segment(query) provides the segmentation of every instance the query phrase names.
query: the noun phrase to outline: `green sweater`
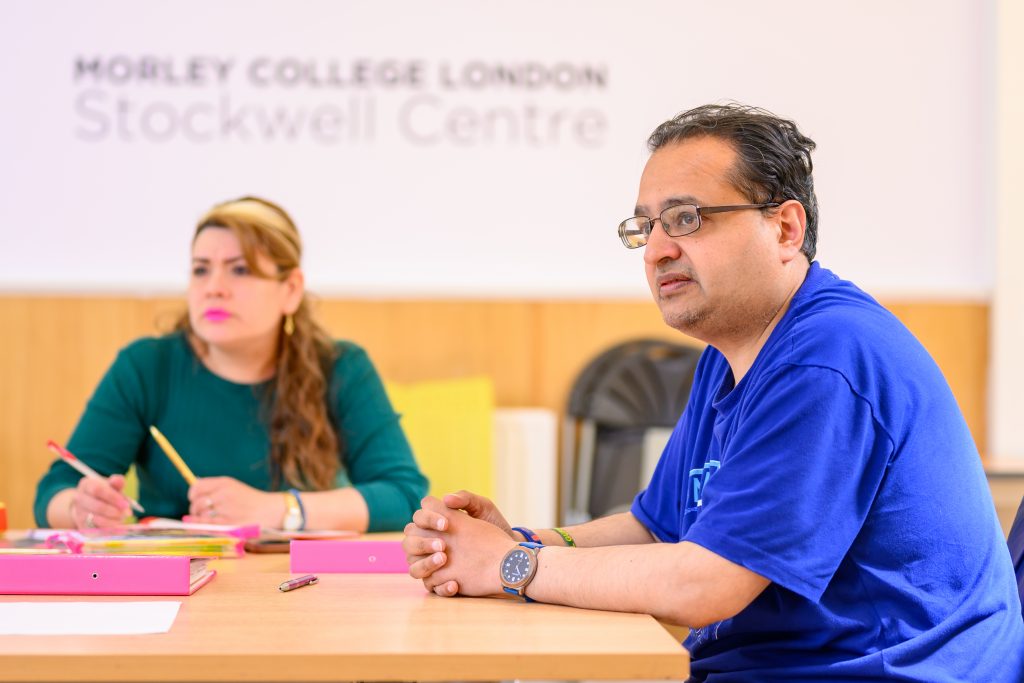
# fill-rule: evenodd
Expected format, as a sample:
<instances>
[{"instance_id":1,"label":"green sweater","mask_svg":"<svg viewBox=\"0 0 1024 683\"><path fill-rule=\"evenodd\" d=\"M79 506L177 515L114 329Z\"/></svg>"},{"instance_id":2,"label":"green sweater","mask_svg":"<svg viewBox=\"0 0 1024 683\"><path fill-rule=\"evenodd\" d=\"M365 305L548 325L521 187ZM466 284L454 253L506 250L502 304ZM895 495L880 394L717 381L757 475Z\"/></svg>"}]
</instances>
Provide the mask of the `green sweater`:
<instances>
[{"instance_id":1,"label":"green sweater","mask_svg":"<svg viewBox=\"0 0 1024 683\"><path fill-rule=\"evenodd\" d=\"M139 500L148 515L178 518L188 513L187 484L147 431L150 425L157 425L197 476L230 476L260 490L272 490L269 435L260 397L270 384L239 385L214 375L199 361L181 332L162 337L140 339L122 349L95 391L66 447L103 476L125 472L134 463L139 478ZM329 379L328 406L342 445L342 473L337 483L356 487L369 508L369 531L400 530L409 520L428 489L379 377L365 351L352 342L336 342L339 355ZM75 486L82 475L58 459L38 484L34 510L37 525L46 526L46 506L58 491Z\"/></svg>"}]
</instances>

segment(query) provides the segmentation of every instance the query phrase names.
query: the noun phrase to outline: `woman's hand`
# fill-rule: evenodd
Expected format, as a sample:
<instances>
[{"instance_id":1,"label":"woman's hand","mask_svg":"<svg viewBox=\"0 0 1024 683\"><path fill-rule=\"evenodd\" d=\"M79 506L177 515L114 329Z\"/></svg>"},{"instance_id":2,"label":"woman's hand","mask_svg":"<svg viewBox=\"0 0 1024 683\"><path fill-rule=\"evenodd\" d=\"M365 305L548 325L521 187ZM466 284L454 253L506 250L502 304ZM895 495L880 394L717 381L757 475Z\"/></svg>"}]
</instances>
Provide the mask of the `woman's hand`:
<instances>
[{"instance_id":1,"label":"woman's hand","mask_svg":"<svg viewBox=\"0 0 1024 683\"><path fill-rule=\"evenodd\" d=\"M287 508L284 494L280 492L268 492L253 488L231 477L207 477L197 479L189 489L190 513L197 521L216 524L258 524L262 527L276 528L280 526Z\"/></svg>"},{"instance_id":2,"label":"woman's hand","mask_svg":"<svg viewBox=\"0 0 1024 683\"><path fill-rule=\"evenodd\" d=\"M69 509L73 523L79 529L104 528L114 527L123 525L126 519L131 513L130 506L122 492L125 482L124 475L113 475L106 479L91 477L81 477L75 490Z\"/></svg>"}]
</instances>

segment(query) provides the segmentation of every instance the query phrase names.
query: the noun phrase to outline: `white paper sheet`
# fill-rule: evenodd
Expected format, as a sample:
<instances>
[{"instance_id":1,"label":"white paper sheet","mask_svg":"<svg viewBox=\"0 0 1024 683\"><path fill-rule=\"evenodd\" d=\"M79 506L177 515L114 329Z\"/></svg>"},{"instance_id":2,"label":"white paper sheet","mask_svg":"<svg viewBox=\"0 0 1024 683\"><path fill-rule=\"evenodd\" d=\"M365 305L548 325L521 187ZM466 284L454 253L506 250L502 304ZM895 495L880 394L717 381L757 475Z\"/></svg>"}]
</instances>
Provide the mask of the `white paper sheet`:
<instances>
[{"instance_id":1,"label":"white paper sheet","mask_svg":"<svg viewBox=\"0 0 1024 683\"><path fill-rule=\"evenodd\" d=\"M147 602L30 602L0 603L0 635L111 635L165 633L170 629L181 605L181 601L151 601Z\"/></svg>"}]
</instances>

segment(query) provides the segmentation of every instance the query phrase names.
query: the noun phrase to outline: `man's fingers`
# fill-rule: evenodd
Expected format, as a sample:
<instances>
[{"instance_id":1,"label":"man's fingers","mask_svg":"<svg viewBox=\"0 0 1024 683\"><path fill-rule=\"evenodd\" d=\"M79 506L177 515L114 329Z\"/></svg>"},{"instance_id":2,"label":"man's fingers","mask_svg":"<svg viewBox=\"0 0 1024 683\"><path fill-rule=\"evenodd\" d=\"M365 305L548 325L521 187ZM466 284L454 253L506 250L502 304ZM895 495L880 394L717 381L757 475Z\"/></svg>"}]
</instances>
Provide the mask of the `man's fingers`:
<instances>
[{"instance_id":1,"label":"man's fingers","mask_svg":"<svg viewBox=\"0 0 1024 683\"><path fill-rule=\"evenodd\" d=\"M411 564L409 568L409 573L413 578L424 579L446 564L447 560L447 556L442 552L437 552Z\"/></svg>"},{"instance_id":2,"label":"man's fingers","mask_svg":"<svg viewBox=\"0 0 1024 683\"><path fill-rule=\"evenodd\" d=\"M444 496L443 501L448 508L460 510L465 509L471 504L473 496L470 492L463 490L457 492L448 494Z\"/></svg>"},{"instance_id":3,"label":"man's fingers","mask_svg":"<svg viewBox=\"0 0 1024 683\"><path fill-rule=\"evenodd\" d=\"M468 491L462 490L455 493L446 495L443 502L450 508L463 510L472 517L479 518L483 517L493 508L493 504L489 499Z\"/></svg>"},{"instance_id":4,"label":"man's fingers","mask_svg":"<svg viewBox=\"0 0 1024 683\"><path fill-rule=\"evenodd\" d=\"M422 508L413 513L413 523L421 529L428 530L436 530L443 531L448 529L448 520L443 515L431 510Z\"/></svg>"},{"instance_id":5,"label":"man's fingers","mask_svg":"<svg viewBox=\"0 0 1024 683\"><path fill-rule=\"evenodd\" d=\"M403 549L408 557L429 555L435 552L440 552L445 550L445 545L442 539L428 536L417 536L407 535L402 542Z\"/></svg>"},{"instance_id":6,"label":"man's fingers","mask_svg":"<svg viewBox=\"0 0 1024 683\"><path fill-rule=\"evenodd\" d=\"M435 575L428 578L423 579L422 583L427 591L442 597L451 597L457 595L459 591L459 584L454 580Z\"/></svg>"},{"instance_id":7,"label":"man's fingers","mask_svg":"<svg viewBox=\"0 0 1024 683\"><path fill-rule=\"evenodd\" d=\"M434 587L433 592L437 595L443 597L454 597L458 592L458 585L456 581L453 580L444 582Z\"/></svg>"}]
</instances>

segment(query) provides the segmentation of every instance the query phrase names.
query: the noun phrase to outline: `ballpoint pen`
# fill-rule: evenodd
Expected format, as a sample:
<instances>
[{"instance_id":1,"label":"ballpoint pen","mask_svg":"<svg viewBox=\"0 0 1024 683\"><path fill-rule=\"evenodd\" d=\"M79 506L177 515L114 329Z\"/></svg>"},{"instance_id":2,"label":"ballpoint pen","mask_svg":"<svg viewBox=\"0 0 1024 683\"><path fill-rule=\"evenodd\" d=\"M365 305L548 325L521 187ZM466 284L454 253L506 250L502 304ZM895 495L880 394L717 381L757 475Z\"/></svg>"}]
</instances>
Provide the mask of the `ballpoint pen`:
<instances>
[{"instance_id":1,"label":"ballpoint pen","mask_svg":"<svg viewBox=\"0 0 1024 683\"><path fill-rule=\"evenodd\" d=\"M155 426L151 425L149 430L153 437L171 462L178 470L186 481L190 486L195 483L196 477L169 441Z\"/></svg>"},{"instance_id":2,"label":"ballpoint pen","mask_svg":"<svg viewBox=\"0 0 1024 683\"><path fill-rule=\"evenodd\" d=\"M76 457L69 451L52 440L47 441L47 447L65 462L82 474L87 477L101 479L107 479L101 475ZM145 512L144 508L136 501L122 492L121 494L129 504L136 512L141 513Z\"/></svg>"},{"instance_id":3,"label":"ballpoint pen","mask_svg":"<svg viewBox=\"0 0 1024 683\"><path fill-rule=\"evenodd\" d=\"M308 585L315 585L319 580L317 576L309 574L283 582L278 587L281 592L286 592Z\"/></svg>"}]
</instances>

